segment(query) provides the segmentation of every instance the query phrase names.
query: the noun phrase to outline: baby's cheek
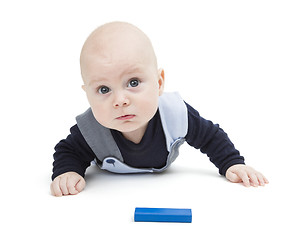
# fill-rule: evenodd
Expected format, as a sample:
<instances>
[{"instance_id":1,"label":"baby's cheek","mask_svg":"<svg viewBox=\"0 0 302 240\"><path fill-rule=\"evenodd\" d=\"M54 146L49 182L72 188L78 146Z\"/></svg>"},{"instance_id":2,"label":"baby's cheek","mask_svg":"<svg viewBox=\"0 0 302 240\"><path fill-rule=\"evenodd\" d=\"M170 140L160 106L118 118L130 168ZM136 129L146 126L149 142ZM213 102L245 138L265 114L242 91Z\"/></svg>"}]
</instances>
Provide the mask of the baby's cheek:
<instances>
[{"instance_id":1,"label":"baby's cheek","mask_svg":"<svg viewBox=\"0 0 302 240\"><path fill-rule=\"evenodd\" d=\"M108 112L103 109L100 106L99 108L95 107L97 108L92 108L93 114L96 120L102 125L106 127L108 127L105 125L108 125L110 117Z\"/></svg>"},{"instance_id":2,"label":"baby's cheek","mask_svg":"<svg viewBox=\"0 0 302 240\"><path fill-rule=\"evenodd\" d=\"M156 112L158 108L157 104L153 104L155 103L151 104L150 102L148 103L146 103L144 108L142 108L143 114L146 118L147 122L148 121L151 119L152 119Z\"/></svg>"}]
</instances>

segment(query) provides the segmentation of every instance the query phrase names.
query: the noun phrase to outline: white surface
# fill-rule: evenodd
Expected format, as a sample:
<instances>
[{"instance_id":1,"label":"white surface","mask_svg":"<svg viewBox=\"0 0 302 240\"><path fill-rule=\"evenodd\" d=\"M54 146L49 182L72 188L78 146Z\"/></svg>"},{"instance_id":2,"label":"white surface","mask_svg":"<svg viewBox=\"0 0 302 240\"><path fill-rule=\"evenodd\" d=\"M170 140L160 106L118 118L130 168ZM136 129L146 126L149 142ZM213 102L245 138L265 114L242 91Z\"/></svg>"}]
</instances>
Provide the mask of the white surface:
<instances>
[{"instance_id":1,"label":"white surface","mask_svg":"<svg viewBox=\"0 0 302 240\"><path fill-rule=\"evenodd\" d=\"M301 2L296 1L194 1L179 1L113 1L1 1L0 8L1 117L1 215L0 239L125 239L176 239L272 239L276 238L301 239L300 222L301 212L301 97L302 63ZM88 34L99 25L112 20L122 20L132 22L146 32L153 42L160 65L166 72L166 91L177 91L205 117L219 123L245 157L248 164L263 172L270 179L270 184L263 188L245 188L239 184L231 184L217 174L217 170L204 155L186 145L182 147L180 157L165 174L121 176L102 172L93 167L87 171L87 188L80 195L57 198L50 196L49 189L54 145L68 134L68 130L75 122L74 117L89 106L80 87L81 81L78 60L81 47ZM134 223L133 216L135 207L168 207L193 208L193 224L162 223Z\"/></svg>"}]
</instances>

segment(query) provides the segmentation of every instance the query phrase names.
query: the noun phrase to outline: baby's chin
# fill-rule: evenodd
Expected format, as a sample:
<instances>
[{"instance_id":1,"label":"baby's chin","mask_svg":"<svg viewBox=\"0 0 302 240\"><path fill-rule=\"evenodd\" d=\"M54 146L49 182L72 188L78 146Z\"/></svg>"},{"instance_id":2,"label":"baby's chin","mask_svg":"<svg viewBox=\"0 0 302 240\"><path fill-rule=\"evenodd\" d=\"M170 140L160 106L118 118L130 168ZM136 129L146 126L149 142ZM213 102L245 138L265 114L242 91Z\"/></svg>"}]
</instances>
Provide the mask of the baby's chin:
<instances>
[{"instance_id":1,"label":"baby's chin","mask_svg":"<svg viewBox=\"0 0 302 240\"><path fill-rule=\"evenodd\" d=\"M125 121L122 123L117 125L113 125L100 122L99 123L103 126L109 129L118 131L122 133L130 133L139 130L142 126L139 124L134 122L128 121L130 122Z\"/></svg>"},{"instance_id":2,"label":"baby's chin","mask_svg":"<svg viewBox=\"0 0 302 240\"><path fill-rule=\"evenodd\" d=\"M125 123L124 126L118 127L116 127L110 128L116 130L122 133L131 133L139 130L140 128L141 130L141 126L136 125L138 124L130 123Z\"/></svg>"}]
</instances>

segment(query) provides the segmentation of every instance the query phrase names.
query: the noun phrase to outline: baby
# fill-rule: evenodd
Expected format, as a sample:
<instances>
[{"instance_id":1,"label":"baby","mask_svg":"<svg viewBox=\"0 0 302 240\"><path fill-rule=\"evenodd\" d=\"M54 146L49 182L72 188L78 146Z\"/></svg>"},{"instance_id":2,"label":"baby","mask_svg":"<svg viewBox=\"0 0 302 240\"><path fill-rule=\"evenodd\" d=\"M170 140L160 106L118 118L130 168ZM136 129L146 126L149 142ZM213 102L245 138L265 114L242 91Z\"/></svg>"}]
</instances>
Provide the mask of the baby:
<instances>
[{"instance_id":1,"label":"baby","mask_svg":"<svg viewBox=\"0 0 302 240\"><path fill-rule=\"evenodd\" d=\"M86 94L91 108L77 117L77 124L70 129L71 133L66 139L60 141L55 148L51 192L55 196L59 196L79 193L85 188L84 174L93 159L101 169L116 173L142 173L161 172L167 169L177 156L180 145L186 141L190 145L207 154L218 169L220 174L225 176L230 182L242 182L246 186L263 186L269 182L262 174L244 164L244 159L235 148L225 132L217 125L201 117L197 111L187 103L176 93L164 93L164 82L165 78L163 69L158 69L156 56L149 38L138 28L130 24L122 22L112 22L97 28L88 38L83 46L80 59L81 71L84 83L82 87Z\"/></svg>"}]
</instances>

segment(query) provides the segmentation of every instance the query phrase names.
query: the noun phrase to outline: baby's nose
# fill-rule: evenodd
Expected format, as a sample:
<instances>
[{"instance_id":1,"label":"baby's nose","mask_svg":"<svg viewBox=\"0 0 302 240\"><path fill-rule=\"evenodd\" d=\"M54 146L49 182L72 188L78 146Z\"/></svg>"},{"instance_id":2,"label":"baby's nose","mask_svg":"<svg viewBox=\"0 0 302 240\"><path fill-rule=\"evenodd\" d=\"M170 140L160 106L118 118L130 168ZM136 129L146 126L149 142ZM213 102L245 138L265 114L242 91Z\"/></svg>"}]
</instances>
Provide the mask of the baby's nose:
<instances>
[{"instance_id":1,"label":"baby's nose","mask_svg":"<svg viewBox=\"0 0 302 240\"><path fill-rule=\"evenodd\" d=\"M123 94L116 94L113 104L114 108L123 107L128 106L130 103L130 101L128 97Z\"/></svg>"}]
</instances>

